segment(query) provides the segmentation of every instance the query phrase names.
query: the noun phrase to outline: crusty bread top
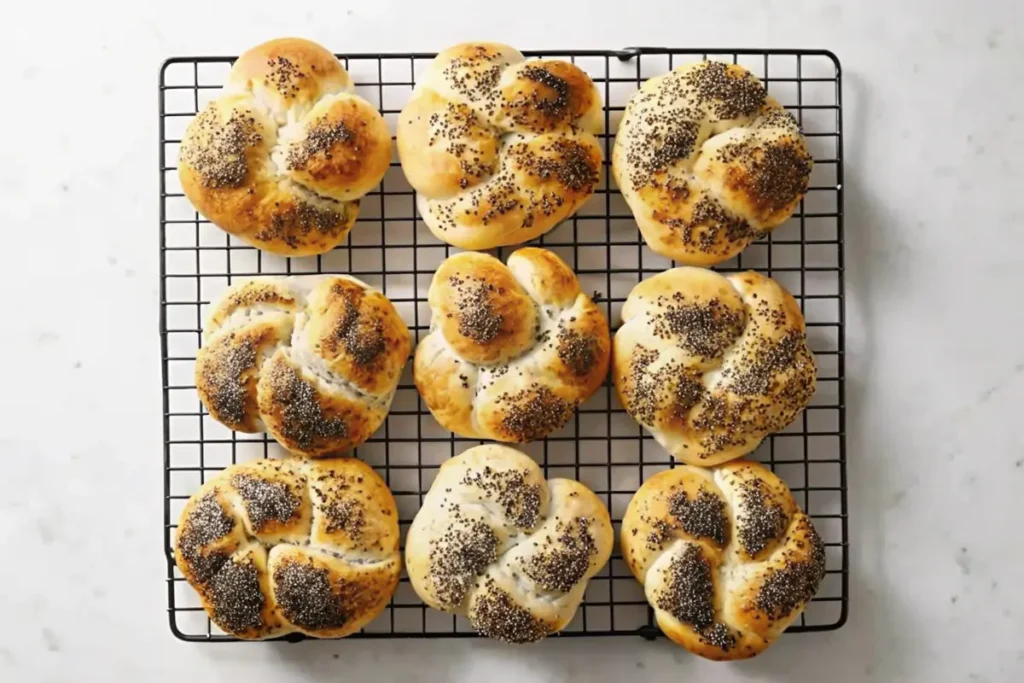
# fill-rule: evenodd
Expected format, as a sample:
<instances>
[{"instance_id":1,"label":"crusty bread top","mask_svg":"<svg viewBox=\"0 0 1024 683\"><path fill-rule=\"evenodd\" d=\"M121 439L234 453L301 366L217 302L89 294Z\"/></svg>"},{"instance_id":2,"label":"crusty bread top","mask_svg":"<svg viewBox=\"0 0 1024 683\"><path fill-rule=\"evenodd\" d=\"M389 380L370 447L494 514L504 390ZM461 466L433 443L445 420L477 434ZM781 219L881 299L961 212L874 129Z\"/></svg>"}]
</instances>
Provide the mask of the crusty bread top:
<instances>
[{"instance_id":1,"label":"crusty bread top","mask_svg":"<svg viewBox=\"0 0 1024 683\"><path fill-rule=\"evenodd\" d=\"M689 265L713 265L733 256L754 240L778 226L791 216L807 189L813 162L796 121L765 89L757 78L739 66L708 61L685 65L646 81L628 103L616 136L612 159L613 174L649 246L658 253Z\"/></svg>"},{"instance_id":2,"label":"crusty bread top","mask_svg":"<svg viewBox=\"0 0 1024 683\"><path fill-rule=\"evenodd\" d=\"M825 572L825 549L808 516L801 512L787 486L773 473L758 463L739 461L710 469L682 466L655 474L642 485L628 506L623 520L620 539L625 563L643 585L660 627L673 641L702 656L714 659L738 659L753 656L767 648L800 614L817 591Z\"/></svg>"},{"instance_id":3,"label":"crusty bread top","mask_svg":"<svg viewBox=\"0 0 1024 683\"><path fill-rule=\"evenodd\" d=\"M809 402L815 390L816 366L806 340L804 320L796 300L775 281L752 271L725 276L701 268L681 267L663 272L637 284L621 309L623 322L614 339L613 379L624 408L675 457L689 464L710 466L750 453L768 433L784 429Z\"/></svg>"},{"instance_id":4,"label":"crusty bread top","mask_svg":"<svg viewBox=\"0 0 1024 683\"><path fill-rule=\"evenodd\" d=\"M587 74L571 63L555 60L528 60L513 47L494 43L464 43L442 51L419 80L413 96L399 117L397 136L399 154L406 177L419 194L419 209L425 221L437 238L465 249L486 249L525 242L545 232L573 213L592 194L600 179L602 152L595 135L602 129L600 96Z\"/></svg>"}]
</instances>

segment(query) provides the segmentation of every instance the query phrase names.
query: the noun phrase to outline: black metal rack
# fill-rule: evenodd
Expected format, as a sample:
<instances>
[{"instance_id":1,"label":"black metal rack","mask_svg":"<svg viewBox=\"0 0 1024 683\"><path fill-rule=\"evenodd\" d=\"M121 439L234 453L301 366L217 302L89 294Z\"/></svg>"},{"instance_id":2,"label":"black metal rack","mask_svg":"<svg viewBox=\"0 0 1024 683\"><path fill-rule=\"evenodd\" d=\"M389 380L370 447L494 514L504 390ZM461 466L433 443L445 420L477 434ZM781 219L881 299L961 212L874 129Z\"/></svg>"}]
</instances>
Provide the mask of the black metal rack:
<instances>
[{"instance_id":1,"label":"black metal rack","mask_svg":"<svg viewBox=\"0 0 1024 683\"><path fill-rule=\"evenodd\" d=\"M629 48L622 50L531 51L526 55L569 59L591 74L605 102L605 175L599 190L577 214L535 242L555 251L574 267L585 289L596 293L615 329L621 306L633 284L674 264L647 249L610 177L610 149L625 103L642 81L688 61L708 58L737 63L751 70L800 121L816 161L808 194L792 220L717 270L756 269L777 278L801 302L819 367L819 387L811 406L787 429L767 439L755 454L786 480L826 542L827 574L819 593L790 632L834 630L846 623L849 596L848 509L845 449L843 175L840 62L831 52L817 50L744 50ZM418 340L428 329L427 287L435 268L452 250L434 238L416 214L414 193L394 160L380 188L364 198L357 223L345 244L319 257L287 259L259 252L200 218L181 193L176 172L177 146L188 122L219 90L233 57L180 57L165 61L159 79L161 308L164 432L164 522L169 620L174 636L188 641L231 641L210 624L193 591L176 570L171 549L180 508L207 476L235 462L273 455L280 448L264 435L235 434L213 421L201 406L193 385L194 360L207 304L235 278L265 273L349 273L382 289L394 302ZM570 476L588 485L604 499L618 527L628 501L644 479L674 462L621 408L608 381L567 426L547 439L522 447L541 462L549 476ZM403 535L442 461L480 441L459 438L437 426L417 394L407 367L386 425L355 453L382 472L398 502ZM590 584L576 618L560 637L630 635L653 638L660 634L644 596L616 550L610 563ZM362 96L379 106L391 128L431 53L340 55ZM474 637L466 620L430 610L419 600L404 577L388 609L356 637ZM497 250L502 258L515 248Z\"/></svg>"}]
</instances>

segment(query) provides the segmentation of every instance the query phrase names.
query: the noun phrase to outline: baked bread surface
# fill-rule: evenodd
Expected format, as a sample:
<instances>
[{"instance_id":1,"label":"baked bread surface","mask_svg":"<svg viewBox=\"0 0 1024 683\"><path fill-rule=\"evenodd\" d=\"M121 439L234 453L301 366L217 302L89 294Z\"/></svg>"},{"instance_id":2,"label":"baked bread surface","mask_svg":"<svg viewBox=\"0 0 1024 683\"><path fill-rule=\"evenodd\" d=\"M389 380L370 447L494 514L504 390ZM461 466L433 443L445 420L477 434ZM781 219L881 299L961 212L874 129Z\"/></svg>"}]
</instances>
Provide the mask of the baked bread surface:
<instances>
[{"instance_id":1,"label":"baked bread surface","mask_svg":"<svg viewBox=\"0 0 1024 683\"><path fill-rule=\"evenodd\" d=\"M698 655L717 661L754 657L773 643L800 615L819 588L826 569L825 547L808 516L800 510L787 486L769 470L756 462L737 461L709 469L681 465L654 475L643 484L629 504L621 526L620 543L625 562L644 589L660 628L672 641Z\"/></svg>"},{"instance_id":2,"label":"baked bread surface","mask_svg":"<svg viewBox=\"0 0 1024 683\"><path fill-rule=\"evenodd\" d=\"M608 562L615 537L608 513L598 497L584 485L570 479L544 479L542 471L532 459L511 447L488 443L471 449L443 463L409 530L405 553L410 582L421 599L435 609L465 616L481 634L510 643L530 643L562 630L573 619L590 579Z\"/></svg>"},{"instance_id":3,"label":"baked bread surface","mask_svg":"<svg viewBox=\"0 0 1024 683\"><path fill-rule=\"evenodd\" d=\"M617 132L612 155L612 173L648 246L659 254L687 265L712 265L727 260L789 219L807 190L813 162L796 120L768 93L758 79L741 66L707 61L681 66L668 73L647 80L628 103Z\"/></svg>"},{"instance_id":4,"label":"baked bread surface","mask_svg":"<svg viewBox=\"0 0 1024 683\"><path fill-rule=\"evenodd\" d=\"M603 119L600 95L587 73L569 62L545 59L526 60L514 47L495 43L464 43L444 50L431 62L398 119L397 144L403 171L418 195L418 211L437 239L464 249L481 250L524 243L545 233L574 213L592 195L600 180L603 155L596 135L602 130Z\"/></svg>"},{"instance_id":5,"label":"baked bread surface","mask_svg":"<svg viewBox=\"0 0 1024 683\"><path fill-rule=\"evenodd\" d=\"M443 427L463 436L515 443L539 439L563 427L572 417L577 406L593 394L607 375L611 346L608 325L603 313L580 288L577 278L568 265L549 250L529 247L515 251L505 264L490 255L467 251L450 257L436 270L428 294L431 316L431 331L419 342L414 359L414 381L429 410Z\"/></svg>"},{"instance_id":6,"label":"baked bread surface","mask_svg":"<svg viewBox=\"0 0 1024 683\"><path fill-rule=\"evenodd\" d=\"M356 94L348 73L329 51L310 41L286 37L261 44L240 56L228 75L222 95L208 104L190 124L181 142L178 170L184 192L198 211L216 225L256 247L285 256L305 256L327 252L345 240L358 214L359 198L378 185L390 165L392 137L380 112Z\"/></svg>"},{"instance_id":7,"label":"baked bread surface","mask_svg":"<svg viewBox=\"0 0 1024 683\"><path fill-rule=\"evenodd\" d=\"M261 277L241 282L228 289L212 308L204 329L204 342L196 358L196 385L199 396L211 416L233 430L247 432L267 431L286 449L295 455L315 457L347 451L366 441L385 420L411 349L411 334L391 302L379 291L350 276L313 276L309 277Z\"/></svg>"},{"instance_id":8,"label":"baked bread surface","mask_svg":"<svg viewBox=\"0 0 1024 683\"><path fill-rule=\"evenodd\" d=\"M817 371L805 334L805 324L798 304L779 283L754 271L725 275L697 267L678 267L656 275L634 286L622 308L622 323L613 341L612 377L622 406L675 458L691 465L712 466L752 452L767 435L785 429L809 403L815 390Z\"/></svg>"},{"instance_id":9,"label":"baked bread surface","mask_svg":"<svg viewBox=\"0 0 1024 683\"><path fill-rule=\"evenodd\" d=\"M351 457L313 461L289 460L262 460L233 465L208 480L186 503L176 532L174 551L178 569L199 595L207 614L220 629L238 638L254 640L272 638L296 632L319 638L340 638L360 630L383 610L397 588L401 566L398 515L394 500L383 480L366 464Z\"/></svg>"}]
</instances>

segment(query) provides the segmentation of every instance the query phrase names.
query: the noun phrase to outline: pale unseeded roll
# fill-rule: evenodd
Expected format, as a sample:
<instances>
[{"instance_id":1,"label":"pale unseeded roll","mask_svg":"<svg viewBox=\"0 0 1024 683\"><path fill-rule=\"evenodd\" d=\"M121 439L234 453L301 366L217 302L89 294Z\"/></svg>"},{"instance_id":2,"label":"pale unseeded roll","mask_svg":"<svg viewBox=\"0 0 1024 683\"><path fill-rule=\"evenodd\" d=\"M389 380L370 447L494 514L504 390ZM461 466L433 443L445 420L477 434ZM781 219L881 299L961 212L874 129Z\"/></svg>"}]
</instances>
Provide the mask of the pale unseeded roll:
<instances>
[{"instance_id":1,"label":"pale unseeded roll","mask_svg":"<svg viewBox=\"0 0 1024 683\"><path fill-rule=\"evenodd\" d=\"M182 140L179 157L179 175L185 194L200 213L224 230L261 249L288 256L302 256L326 252L345 240L358 214L358 200L381 181L391 161L391 137L381 113L357 95L347 72L331 53L315 43L294 37L265 42L240 56L228 76L222 95L207 105L190 124Z\"/></svg>"},{"instance_id":2,"label":"pale unseeded roll","mask_svg":"<svg viewBox=\"0 0 1024 683\"><path fill-rule=\"evenodd\" d=\"M660 628L671 640L698 655L717 661L754 657L773 643L799 616L818 590L826 570L825 547L808 516L800 510L786 484L759 463L740 461L710 469L682 466L658 473L644 483L629 504L621 526L620 546L627 565L643 586Z\"/></svg>"},{"instance_id":3,"label":"pale unseeded roll","mask_svg":"<svg viewBox=\"0 0 1024 683\"><path fill-rule=\"evenodd\" d=\"M540 468L531 458L507 446L490 444L475 447L443 463L409 530L406 545L406 560L410 581L417 594L432 608L467 617L472 625L484 635L510 643L531 643L561 630L573 619L590 579L608 562L615 537L608 513L598 497L581 483L566 479L545 480Z\"/></svg>"},{"instance_id":4,"label":"pale unseeded roll","mask_svg":"<svg viewBox=\"0 0 1024 683\"><path fill-rule=\"evenodd\" d=\"M792 116L767 92L757 78L741 67L712 61L686 65L646 81L628 103L617 133L612 156L613 175L648 245L659 254L688 265L712 265L732 258L751 242L773 230L792 215L807 190L812 164L805 140Z\"/></svg>"},{"instance_id":5,"label":"pale unseeded roll","mask_svg":"<svg viewBox=\"0 0 1024 683\"><path fill-rule=\"evenodd\" d=\"M614 337L612 376L622 405L673 457L692 465L711 466L752 452L768 434L784 429L812 399L816 383L816 363L806 341L804 320L796 300L774 280L753 272L725 275L695 267L679 267L656 275L634 286L622 308L623 323Z\"/></svg>"},{"instance_id":6,"label":"pale unseeded roll","mask_svg":"<svg viewBox=\"0 0 1024 683\"><path fill-rule=\"evenodd\" d=\"M420 79L398 122L397 141L401 165L412 187L418 191L418 210L431 231L442 241L466 249L481 250L522 243L544 234L573 213L592 195L599 182L603 155L596 136L602 129L602 109L599 93L587 74L571 63L548 59L528 60L513 47L494 43L465 43L441 51Z\"/></svg>"},{"instance_id":7,"label":"pale unseeded roll","mask_svg":"<svg viewBox=\"0 0 1024 683\"><path fill-rule=\"evenodd\" d=\"M549 250L530 247L515 251L508 259L508 265L486 254L464 251L445 260L435 274L427 296L431 310L431 330L417 346L414 362L414 381L429 410L442 426L463 436L515 443L539 439L564 426L571 419L577 406L595 393L607 374L611 346L608 325L602 312L582 290L570 267Z\"/></svg>"},{"instance_id":8,"label":"pale unseeded roll","mask_svg":"<svg viewBox=\"0 0 1024 683\"><path fill-rule=\"evenodd\" d=\"M410 332L390 301L379 291L348 275L303 278L263 277L242 282L229 289L213 307L204 331L204 343L196 359L196 384L199 396L212 417L234 430L248 432L266 431L293 454L313 457L348 451L364 442L384 423L411 348Z\"/></svg>"},{"instance_id":9,"label":"pale unseeded roll","mask_svg":"<svg viewBox=\"0 0 1024 683\"><path fill-rule=\"evenodd\" d=\"M181 515L174 546L178 568L200 596L208 615L221 630L242 639L266 639L297 632L319 638L340 638L360 630L383 610L397 588L401 566L398 515L394 499L383 480L364 462L347 458L313 461L265 460L233 465L209 480L190 498Z\"/></svg>"}]
</instances>

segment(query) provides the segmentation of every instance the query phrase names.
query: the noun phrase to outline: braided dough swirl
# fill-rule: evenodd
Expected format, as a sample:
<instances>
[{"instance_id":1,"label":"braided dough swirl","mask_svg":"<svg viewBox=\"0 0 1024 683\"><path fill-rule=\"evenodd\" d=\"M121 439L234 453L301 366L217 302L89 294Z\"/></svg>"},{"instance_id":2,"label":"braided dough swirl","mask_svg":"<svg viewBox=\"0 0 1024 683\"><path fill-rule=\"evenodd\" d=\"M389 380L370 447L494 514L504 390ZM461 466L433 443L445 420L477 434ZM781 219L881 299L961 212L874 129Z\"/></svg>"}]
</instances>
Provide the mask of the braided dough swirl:
<instances>
[{"instance_id":1,"label":"braided dough swirl","mask_svg":"<svg viewBox=\"0 0 1024 683\"><path fill-rule=\"evenodd\" d=\"M366 441L385 420L411 349L411 334L391 302L381 292L350 276L308 277L261 277L241 282L228 289L213 306L203 332L205 341L196 358L196 385L200 398L212 417L233 430L245 432L267 431L285 448L295 455L314 457L347 451Z\"/></svg>"},{"instance_id":2,"label":"braided dough swirl","mask_svg":"<svg viewBox=\"0 0 1024 683\"><path fill-rule=\"evenodd\" d=\"M622 324L614 339L613 379L622 405L673 457L692 465L710 466L742 456L754 450L766 435L784 429L808 404L815 390L817 370L805 336L805 322L796 300L774 280L752 271L725 276L703 268L679 267L656 275L634 286L622 308Z\"/></svg>"},{"instance_id":3,"label":"braided dough swirl","mask_svg":"<svg viewBox=\"0 0 1024 683\"><path fill-rule=\"evenodd\" d=\"M475 629L486 636L513 643L533 642L562 629L572 620L591 578L607 564L615 538L609 515L599 498L581 483L567 479L544 480L540 467L529 457L503 444L480 445L444 462L410 528L406 543L406 563L413 588L430 607L467 617Z\"/></svg>"},{"instance_id":4,"label":"braided dough swirl","mask_svg":"<svg viewBox=\"0 0 1024 683\"><path fill-rule=\"evenodd\" d=\"M765 89L757 78L741 67L717 62L703 62L681 66L669 73L649 79L629 101L617 133L612 156L613 175L648 245L657 253L688 265L711 265L730 259L747 245L785 222L793 213L807 189L813 162L796 121Z\"/></svg>"},{"instance_id":5,"label":"braided dough swirl","mask_svg":"<svg viewBox=\"0 0 1024 683\"><path fill-rule=\"evenodd\" d=\"M620 540L624 559L635 577L644 585L647 601L653 606L659 627L674 642L703 657L720 660L750 658L767 648L800 614L817 591L826 571L825 547L807 515L800 510L785 483L759 463L740 461L710 469L682 466L661 472L648 479L633 497L623 518Z\"/></svg>"},{"instance_id":6,"label":"braided dough swirl","mask_svg":"<svg viewBox=\"0 0 1024 683\"><path fill-rule=\"evenodd\" d=\"M398 119L397 143L403 171L418 195L418 211L437 239L464 249L481 250L523 243L544 234L573 213L592 195L599 182L603 155L596 137L603 125L600 96L588 75L570 62L542 59L527 61L515 48L495 43L465 43L444 50L433 60Z\"/></svg>"},{"instance_id":7,"label":"braided dough swirl","mask_svg":"<svg viewBox=\"0 0 1024 683\"><path fill-rule=\"evenodd\" d=\"M391 163L391 135L380 112L356 94L348 73L331 53L313 42L289 37L265 43L245 52L233 65L221 95L206 106L190 124L182 140L179 157L179 175L184 192L197 210L217 226L261 249L288 256L320 255L345 240L358 214L359 199L380 182Z\"/></svg>"},{"instance_id":8,"label":"braided dough swirl","mask_svg":"<svg viewBox=\"0 0 1024 683\"><path fill-rule=\"evenodd\" d=\"M397 588L401 565L398 518L395 502L384 481L368 465L354 458L314 460L262 460L233 465L206 482L189 500L181 514L174 545L177 567L198 593L209 616L223 631L243 639L266 639L297 631L318 638L339 638L358 631L382 611Z\"/></svg>"},{"instance_id":9,"label":"braided dough swirl","mask_svg":"<svg viewBox=\"0 0 1024 683\"><path fill-rule=\"evenodd\" d=\"M414 381L432 415L445 428L463 436L518 443L540 439L568 424L577 406L596 392L607 374L611 346L608 324L602 312L581 289L573 271L551 251L527 246L510 255L507 266L490 255L467 251L447 258L435 273L428 294L431 316L431 331L418 344L414 361Z\"/></svg>"}]
</instances>

